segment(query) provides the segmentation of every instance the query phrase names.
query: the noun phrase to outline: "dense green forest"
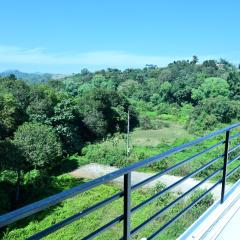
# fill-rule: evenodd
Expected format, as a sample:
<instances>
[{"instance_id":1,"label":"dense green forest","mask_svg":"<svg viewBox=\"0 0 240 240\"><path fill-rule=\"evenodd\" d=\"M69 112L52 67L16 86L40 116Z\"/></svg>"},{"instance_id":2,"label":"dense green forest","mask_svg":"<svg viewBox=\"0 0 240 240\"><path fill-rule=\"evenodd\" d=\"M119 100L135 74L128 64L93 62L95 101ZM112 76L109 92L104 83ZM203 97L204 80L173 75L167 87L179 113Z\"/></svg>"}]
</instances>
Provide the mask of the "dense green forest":
<instances>
[{"instance_id":1,"label":"dense green forest","mask_svg":"<svg viewBox=\"0 0 240 240\"><path fill-rule=\"evenodd\" d=\"M4 213L64 189L67 187L59 187L59 176L62 176L73 168L88 162L97 162L121 167L151 155L156 154L188 140L229 123L238 121L240 117L240 72L238 68L225 60L209 60L199 63L195 55L191 61L186 60L173 62L166 67L161 68L154 65L147 65L142 69L127 69L123 71L116 69L109 69L92 72L83 68L80 73L56 80L51 79L38 83L34 81L16 78L13 74L0 78L0 214ZM150 146L142 146L138 145L130 152L130 156L126 156L124 135L126 131L128 110L130 114L130 126L132 131L136 129L156 131L163 137L162 129L173 127L173 141L169 135L161 142L154 143ZM150 170L159 171L170 164L168 158L164 163L152 165ZM197 165L193 165L188 169L182 169L175 175L182 175ZM142 140L138 136L139 132L133 132L133 138ZM171 163L178 162L181 156L173 159ZM176 140L175 135L180 131L179 136ZM69 179L69 187L73 186ZM150 139L154 138L151 132Z\"/></svg>"}]
</instances>

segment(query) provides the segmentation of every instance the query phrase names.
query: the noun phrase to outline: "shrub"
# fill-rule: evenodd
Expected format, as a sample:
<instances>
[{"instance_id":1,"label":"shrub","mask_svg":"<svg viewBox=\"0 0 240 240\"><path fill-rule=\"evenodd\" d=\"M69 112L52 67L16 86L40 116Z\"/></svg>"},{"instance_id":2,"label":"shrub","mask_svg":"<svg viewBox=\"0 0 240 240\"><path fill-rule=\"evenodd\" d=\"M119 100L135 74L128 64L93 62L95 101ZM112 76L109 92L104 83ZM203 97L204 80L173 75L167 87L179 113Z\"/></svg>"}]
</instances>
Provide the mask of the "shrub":
<instances>
[{"instance_id":1,"label":"shrub","mask_svg":"<svg viewBox=\"0 0 240 240\"><path fill-rule=\"evenodd\" d=\"M151 121L151 120L148 116L144 116L140 118L140 127L144 130L152 129L153 127Z\"/></svg>"},{"instance_id":2,"label":"shrub","mask_svg":"<svg viewBox=\"0 0 240 240\"><path fill-rule=\"evenodd\" d=\"M126 150L122 146L116 145L115 144L114 148L110 142L106 142L106 143L90 145L84 147L82 152L85 157L90 161L88 162L94 162L107 165L121 167L125 165L126 159Z\"/></svg>"}]
</instances>

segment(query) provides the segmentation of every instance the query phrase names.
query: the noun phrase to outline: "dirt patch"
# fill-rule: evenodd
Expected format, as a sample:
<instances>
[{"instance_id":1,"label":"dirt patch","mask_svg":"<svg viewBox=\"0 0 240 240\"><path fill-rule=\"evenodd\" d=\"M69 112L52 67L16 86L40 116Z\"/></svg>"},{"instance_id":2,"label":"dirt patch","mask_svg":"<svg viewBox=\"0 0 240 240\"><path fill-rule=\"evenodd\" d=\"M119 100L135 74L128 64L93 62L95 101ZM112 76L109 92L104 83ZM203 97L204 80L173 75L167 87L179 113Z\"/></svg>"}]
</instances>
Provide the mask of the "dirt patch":
<instances>
[{"instance_id":1,"label":"dirt patch","mask_svg":"<svg viewBox=\"0 0 240 240\"><path fill-rule=\"evenodd\" d=\"M86 165L79 168L70 173L72 174L71 175L77 178L95 179L96 178L100 177L118 170L118 168L94 163L93 163ZM156 186L160 183L164 184L167 186L169 186L181 179L183 177L179 177L170 175L164 175L143 186L142 188L152 188ZM189 178L183 182L172 189L171 191L179 194L187 191L199 183L199 181L192 178ZM145 173L141 172L133 171L131 175L131 179L132 185L134 185L146 179L155 175L154 173ZM215 199L216 199L220 197L221 190L221 186L219 184L219 186L215 188L212 192L213 195ZM210 188L213 184L209 182L205 182L207 183L202 184L200 188L205 190ZM112 183L113 182L121 186L123 185L123 177L119 177L119 178L113 180ZM226 187L229 188L229 186Z\"/></svg>"}]
</instances>

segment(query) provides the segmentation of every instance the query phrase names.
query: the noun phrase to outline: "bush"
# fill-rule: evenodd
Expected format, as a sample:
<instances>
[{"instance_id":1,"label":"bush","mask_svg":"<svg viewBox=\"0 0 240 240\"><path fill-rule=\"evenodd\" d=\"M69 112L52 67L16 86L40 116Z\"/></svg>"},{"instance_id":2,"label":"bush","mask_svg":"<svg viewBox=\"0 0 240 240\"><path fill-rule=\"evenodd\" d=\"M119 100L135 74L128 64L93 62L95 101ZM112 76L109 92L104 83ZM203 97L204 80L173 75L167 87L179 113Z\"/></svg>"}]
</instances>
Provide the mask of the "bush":
<instances>
[{"instance_id":1,"label":"bush","mask_svg":"<svg viewBox=\"0 0 240 240\"><path fill-rule=\"evenodd\" d=\"M144 116L140 118L140 127L144 130L152 129L152 125L151 120L148 116Z\"/></svg>"},{"instance_id":2,"label":"bush","mask_svg":"<svg viewBox=\"0 0 240 240\"><path fill-rule=\"evenodd\" d=\"M96 163L108 165L112 166L121 167L125 165L126 163L126 149L123 148L123 146L115 145L113 148L113 143L111 142L105 142L101 144L99 144L89 145L85 147L84 147L82 152L84 156L84 157L88 159L90 163L92 162L96 162Z\"/></svg>"}]
</instances>

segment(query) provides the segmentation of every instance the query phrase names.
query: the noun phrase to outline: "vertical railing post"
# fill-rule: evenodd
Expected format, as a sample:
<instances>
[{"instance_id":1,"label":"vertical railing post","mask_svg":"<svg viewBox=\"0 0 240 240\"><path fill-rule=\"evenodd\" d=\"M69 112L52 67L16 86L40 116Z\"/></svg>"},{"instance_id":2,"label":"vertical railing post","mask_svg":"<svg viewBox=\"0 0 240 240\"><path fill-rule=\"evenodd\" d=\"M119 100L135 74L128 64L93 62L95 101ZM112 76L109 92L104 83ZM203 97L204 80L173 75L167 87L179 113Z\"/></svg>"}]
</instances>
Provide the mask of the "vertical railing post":
<instances>
[{"instance_id":1,"label":"vertical railing post","mask_svg":"<svg viewBox=\"0 0 240 240\"><path fill-rule=\"evenodd\" d=\"M123 238L124 240L128 240L130 239L131 219L131 172L130 172L124 175L124 211L123 233Z\"/></svg>"},{"instance_id":2,"label":"vertical railing post","mask_svg":"<svg viewBox=\"0 0 240 240\"><path fill-rule=\"evenodd\" d=\"M225 191L226 180L227 168L228 156L229 142L230 130L228 130L227 132L226 130L225 143L224 157L223 166L223 173L222 180L221 197L221 203L225 202L224 201Z\"/></svg>"}]
</instances>

